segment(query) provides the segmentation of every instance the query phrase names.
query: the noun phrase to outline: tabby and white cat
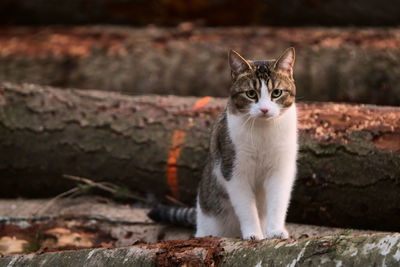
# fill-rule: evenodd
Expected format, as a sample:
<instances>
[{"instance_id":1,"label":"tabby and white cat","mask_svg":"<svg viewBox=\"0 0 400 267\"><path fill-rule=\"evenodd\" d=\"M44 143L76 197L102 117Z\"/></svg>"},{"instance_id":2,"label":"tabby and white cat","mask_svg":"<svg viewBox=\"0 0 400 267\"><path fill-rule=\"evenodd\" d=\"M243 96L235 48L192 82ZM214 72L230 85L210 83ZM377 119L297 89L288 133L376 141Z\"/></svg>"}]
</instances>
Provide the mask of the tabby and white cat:
<instances>
[{"instance_id":1,"label":"tabby and white cat","mask_svg":"<svg viewBox=\"0 0 400 267\"><path fill-rule=\"evenodd\" d=\"M208 236L241 237L245 239L288 238L288 233L285 227L286 213L296 172L297 140L297 123L295 101L295 86L293 78L293 67L295 59L294 48L288 48L277 60L255 61L246 60L234 51L230 51L229 60L232 76L230 94L225 112L219 115L212 129L208 159L199 186L196 209L171 207L159 205L149 213L149 217L157 221L163 221L188 226L197 225L196 237Z\"/></svg>"},{"instance_id":2,"label":"tabby and white cat","mask_svg":"<svg viewBox=\"0 0 400 267\"><path fill-rule=\"evenodd\" d=\"M298 147L297 140L297 123L295 101L295 86L293 78L293 67L295 59L295 53L293 48L288 48L277 60L259 61L246 60L235 51L229 51L229 61L232 73L232 82L227 106L225 112L219 115L211 133L210 148L208 159L199 188L197 200L196 219L197 228L196 237L211 235L229 237L241 237L245 239L288 238L288 233L285 227L285 219L296 171L296 159Z\"/></svg>"}]
</instances>

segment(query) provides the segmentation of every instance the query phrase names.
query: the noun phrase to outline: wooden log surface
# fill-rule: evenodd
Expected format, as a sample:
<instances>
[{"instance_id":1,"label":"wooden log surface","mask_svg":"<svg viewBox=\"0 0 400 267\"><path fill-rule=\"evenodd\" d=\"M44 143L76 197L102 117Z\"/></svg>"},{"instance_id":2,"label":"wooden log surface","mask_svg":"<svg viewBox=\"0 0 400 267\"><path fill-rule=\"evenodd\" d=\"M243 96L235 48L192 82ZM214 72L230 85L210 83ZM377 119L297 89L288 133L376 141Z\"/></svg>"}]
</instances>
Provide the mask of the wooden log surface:
<instances>
[{"instance_id":1,"label":"wooden log surface","mask_svg":"<svg viewBox=\"0 0 400 267\"><path fill-rule=\"evenodd\" d=\"M298 98L306 101L340 101L388 105L400 105L400 30L396 28L273 28L269 27L251 28L208 28L196 27L191 24L184 24L176 28L163 28L151 27L139 28L92 26L84 27L0 27L0 80L19 83L26 82L54 86L121 91L132 94L147 94L152 93L197 96L227 96L230 80L230 76L227 56L229 49L235 49L248 59L265 59L277 57L287 46L294 46L296 50L295 76Z\"/></svg>"},{"instance_id":2,"label":"wooden log surface","mask_svg":"<svg viewBox=\"0 0 400 267\"><path fill-rule=\"evenodd\" d=\"M171 195L188 204L193 204L197 186L205 160L208 143L208 130L216 115L223 110L226 99L207 97L203 98L149 95L145 96L130 96L108 92L85 90L58 89L27 84L21 85L6 83L0 86L0 195L4 197L24 196L28 197L53 196L72 187L72 183L62 178L63 173L91 178L96 181L109 181L143 193L152 192L161 198L167 194ZM398 205L400 198L400 108L328 103L298 103L299 114L300 152L298 163L298 175L288 216L288 221L324 225L384 230L399 230L400 214Z\"/></svg>"},{"instance_id":3,"label":"wooden log surface","mask_svg":"<svg viewBox=\"0 0 400 267\"><path fill-rule=\"evenodd\" d=\"M28 265L53 266L75 265L84 266L107 266L111 265L142 266L209 266L213 263L217 266L269 266L273 264L286 267L289 263L295 266L310 265L346 266L351 265L363 266L368 265L396 265L399 261L399 234L383 233L287 223L287 227L291 237L289 241L277 240L251 242L229 239L204 238L200 239L190 239L194 234L192 229L162 225L152 222L146 215L149 209L122 204L98 197L77 197L79 198L26 200L20 199L0 199L0 235L3 239L9 237L14 243L25 244L6 248L0 239L0 257L0 266L24 266ZM100 244L108 249L97 249ZM24 255L10 255L24 252Z\"/></svg>"},{"instance_id":4,"label":"wooden log surface","mask_svg":"<svg viewBox=\"0 0 400 267\"><path fill-rule=\"evenodd\" d=\"M81 230L85 232L95 231L99 235L103 234L103 241L111 246L128 246L138 242L153 243L161 241L180 239L191 239L194 235L195 229L169 224L165 224L152 221L147 215L151 208L140 203L131 205L123 204L97 196L83 196L74 198L48 199L0 199L0 236L12 237L16 235L19 240L26 240L30 243L40 242L40 246L36 246L36 251L45 247L43 240L43 234L49 229L58 227L70 229L72 233ZM368 230L348 229L303 224L287 223L286 227L292 239L300 239L306 237L321 237L331 235L359 235L383 233L388 233ZM91 237L93 248L97 243L100 238ZM5 249L0 240L0 256ZM36 236L31 236L32 232L36 232ZM22 247L19 253L24 252ZM51 250L52 246L47 248Z\"/></svg>"},{"instance_id":5,"label":"wooden log surface","mask_svg":"<svg viewBox=\"0 0 400 267\"><path fill-rule=\"evenodd\" d=\"M101 248L86 250L65 251L39 254L14 255L0 258L0 266L25 266L29 265L36 266L115 266L398 266L400 262L400 234L380 234L356 236L333 236L284 241L280 240L244 241L216 238L203 238L184 240L175 240L151 244L139 244L127 247L113 248Z\"/></svg>"},{"instance_id":6,"label":"wooden log surface","mask_svg":"<svg viewBox=\"0 0 400 267\"><path fill-rule=\"evenodd\" d=\"M53 199L0 199L0 254L8 255L14 253L61 250L67 248L95 248L104 242L104 246L111 247L128 246L139 242L154 243L162 241L193 238L195 229L154 222L147 215L150 209L141 203L129 205L119 203L97 196L85 196L85 197ZM368 230L347 229L301 224L287 223L286 226L291 238L296 240L308 237L317 237L345 235L388 234L387 232L380 232ZM52 229L67 229L63 235L45 235ZM9 242L4 241L3 237L16 238L15 243L24 244L17 247L11 246ZM66 242L65 238L74 235L82 238L80 239L73 238ZM47 241L55 239L51 244ZM85 235L91 232L95 235ZM80 242L83 238L84 242Z\"/></svg>"}]
</instances>

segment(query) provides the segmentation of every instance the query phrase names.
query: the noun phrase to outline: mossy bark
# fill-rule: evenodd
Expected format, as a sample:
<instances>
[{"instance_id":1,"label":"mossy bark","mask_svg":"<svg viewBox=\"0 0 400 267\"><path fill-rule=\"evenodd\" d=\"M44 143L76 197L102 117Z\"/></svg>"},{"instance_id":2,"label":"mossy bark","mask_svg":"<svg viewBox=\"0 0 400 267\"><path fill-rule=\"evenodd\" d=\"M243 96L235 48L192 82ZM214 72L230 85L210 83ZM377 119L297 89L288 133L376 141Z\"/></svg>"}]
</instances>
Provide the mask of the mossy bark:
<instances>
[{"instance_id":1,"label":"mossy bark","mask_svg":"<svg viewBox=\"0 0 400 267\"><path fill-rule=\"evenodd\" d=\"M0 195L4 197L24 196L28 197L53 196L70 188L74 184L62 178L63 173L86 177L99 181L109 181L143 193L152 192L161 198L167 194L171 195L188 204L194 204L195 194L207 153L209 129L216 115L224 109L226 99L166 96L130 96L107 92L84 90L57 89L32 85L3 84L0 89ZM400 200L400 108L356 105L356 106L329 103L311 104L301 104L297 106L299 113L300 148L298 163L298 175L288 216L289 221L335 226L389 230L399 230L400 214L397 204Z\"/></svg>"},{"instance_id":2,"label":"mossy bark","mask_svg":"<svg viewBox=\"0 0 400 267\"><path fill-rule=\"evenodd\" d=\"M55 86L118 91L133 94L141 94L145 93L226 97L230 82L230 72L227 57L229 49L235 49L248 59L263 59L276 58L289 46L296 47L296 60L294 74L296 81L298 97L303 100L314 101L340 101L392 105L400 105L400 30L396 28L374 29L296 28L197 28L189 25L188 27L168 28L70 27L22 27L0 28L0 80L19 83L24 82Z\"/></svg>"},{"instance_id":3,"label":"mossy bark","mask_svg":"<svg viewBox=\"0 0 400 267\"><path fill-rule=\"evenodd\" d=\"M169 241L152 244L141 244L128 247L116 248L102 248L89 250L67 251L39 254L16 255L0 258L0 265L5 266L105 266L231 266L398 266L400 262L400 234L376 234L361 236L330 236L326 237L284 241L282 240L246 241L227 239L210 238Z\"/></svg>"}]
</instances>

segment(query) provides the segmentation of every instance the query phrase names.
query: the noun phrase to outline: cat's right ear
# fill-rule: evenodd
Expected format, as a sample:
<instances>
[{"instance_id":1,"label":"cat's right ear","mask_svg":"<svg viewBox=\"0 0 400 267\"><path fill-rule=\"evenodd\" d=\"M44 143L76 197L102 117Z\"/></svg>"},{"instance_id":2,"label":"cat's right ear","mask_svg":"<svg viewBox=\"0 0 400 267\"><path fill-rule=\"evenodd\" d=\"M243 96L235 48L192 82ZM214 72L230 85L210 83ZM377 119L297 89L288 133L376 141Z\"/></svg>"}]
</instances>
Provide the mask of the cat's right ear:
<instances>
[{"instance_id":1,"label":"cat's right ear","mask_svg":"<svg viewBox=\"0 0 400 267\"><path fill-rule=\"evenodd\" d=\"M289 47L291 48L286 49L283 53L276 61L275 65L275 69L280 70L289 74L290 77L293 77L293 68L295 60L295 50L293 47Z\"/></svg>"},{"instance_id":2,"label":"cat's right ear","mask_svg":"<svg viewBox=\"0 0 400 267\"><path fill-rule=\"evenodd\" d=\"M240 54L233 50L230 50L229 53L229 61L230 67L232 71L232 78L235 78L240 74L246 71L250 71L251 70L251 66L250 65Z\"/></svg>"}]
</instances>

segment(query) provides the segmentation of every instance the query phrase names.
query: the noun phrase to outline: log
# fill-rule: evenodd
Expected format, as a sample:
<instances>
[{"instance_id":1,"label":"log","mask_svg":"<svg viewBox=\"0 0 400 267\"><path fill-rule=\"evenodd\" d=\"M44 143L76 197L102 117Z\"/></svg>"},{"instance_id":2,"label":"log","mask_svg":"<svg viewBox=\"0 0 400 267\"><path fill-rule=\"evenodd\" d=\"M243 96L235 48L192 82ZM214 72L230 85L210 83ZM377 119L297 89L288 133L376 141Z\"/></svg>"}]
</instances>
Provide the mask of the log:
<instances>
[{"instance_id":1,"label":"log","mask_svg":"<svg viewBox=\"0 0 400 267\"><path fill-rule=\"evenodd\" d=\"M400 262L400 234L380 234L356 236L333 236L295 240L265 240L257 242L232 240L233 239L207 238L168 241L152 244L139 244L127 247L113 248L102 248L87 250L64 251L39 254L16 255L0 258L0 265L5 266L108 266L237 266L398 266Z\"/></svg>"},{"instance_id":2,"label":"log","mask_svg":"<svg viewBox=\"0 0 400 267\"><path fill-rule=\"evenodd\" d=\"M28 84L20 85L4 83L0 90L0 195L4 197L23 196L27 197L52 196L71 188L73 183L62 178L63 173L86 177L99 181L109 181L143 193L150 192L161 198L169 194L185 203L193 205L197 186L206 156L208 144L208 130L216 115L223 110L226 99L208 97L204 98L150 95L146 96L129 96L111 92L83 90L59 89ZM398 205L400 198L400 108L363 105L349 105L330 103L299 103L300 154L298 161L298 175L288 216L288 221L312 224L382 230L399 230L400 214Z\"/></svg>"},{"instance_id":3,"label":"log","mask_svg":"<svg viewBox=\"0 0 400 267\"><path fill-rule=\"evenodd\" d=\"M386 0L382 1L370 0L345 2L341 0L319 1L300 1L286 0L282 1L262 0L253 0L249 2L244 2L236 0L171 1L160 1L116 0L110 1L92 0L88 3L81 0L70 0L57 5L50 0L30 0L29 2L21 0L0 1L0 24L40 25L53 24L124 24L144 26L150 24L173 26L183 21L198 21L203 24L210 25L289 25L294 26L303 25L307 26L311 25L346 26L352 25L369 26L398 26L400 13L397 0Z\"/></svg>"},{"instance_id":4,"label":"log","mask_svg":"<svg viewBox=\"0 0 400 267\"><path fill-rule=\"evenodd\" d=\"M152 221L147 215L150 208L143 205L128 205L103 198L99 202L99 196L85 196L75 198L49 199L0 199L0 237L7 237L11 238L16 235L18 240L27 240L27 245L20 247L19 253L26 251L30 248L30 252L43 251L46 246L44 238L48 238L45 234L49 229L60 228L68 229L73 233L86 233L95 231L95 236L86 237L94 248L104 242L109 247L127 246L137 242L153 243L163 241L181 239L191 239L194 235L195 229ZM382 233L388 233L368 230L345 229L311 225L287 223L286 227L292 239L297 239L307 237L318 237L338 235L360 235ZM8 250L0 240L0 254ZM61 245L53 246L47 249L58 249L66 247ZM75 243L75 247L80 244Z\"/></svg>"},{"instance_id":5,"label":"log","mask_svg":"<svg viewBox=\"0 0 400 267\"><path fill-rule=\"evenodd\" d=\"M18 83L26 82L46 85L87 89L113 90L133 94L164 94L227 97L230 79L227 57L228 49L235 49L247 58L254 59L262 59L276 57L288 46L295 46L296 52L295 76L298 98L307 101L339 101L388 105L400 105L400 29L396 28L373 29L353 28L240 28L200 28L186 24L176 28L166 28L148 27L144 28L94 27L14 27L0 28L0 80Z\"/></svg>"}]
</instances>

